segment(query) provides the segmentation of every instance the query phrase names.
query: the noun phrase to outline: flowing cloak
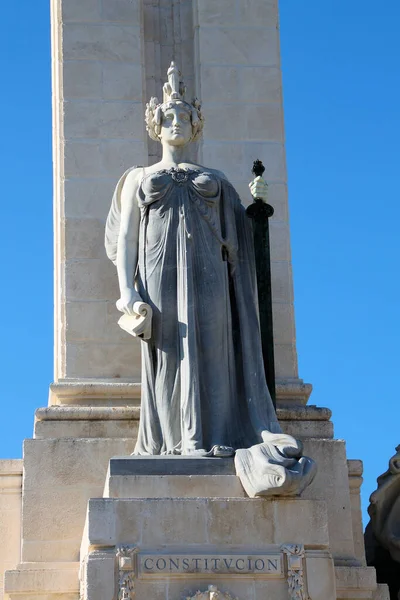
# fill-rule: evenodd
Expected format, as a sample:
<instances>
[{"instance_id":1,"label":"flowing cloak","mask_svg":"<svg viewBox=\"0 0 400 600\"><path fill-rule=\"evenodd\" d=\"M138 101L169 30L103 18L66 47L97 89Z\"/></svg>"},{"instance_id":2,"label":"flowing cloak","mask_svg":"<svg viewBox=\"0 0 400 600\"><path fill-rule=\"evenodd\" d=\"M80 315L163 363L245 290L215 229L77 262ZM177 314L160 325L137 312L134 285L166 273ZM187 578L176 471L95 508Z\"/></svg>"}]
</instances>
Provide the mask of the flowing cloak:
<instances>
[{"instance_id":1,"label":"flowing cloak","mask_svg":"<svg viewBox=\"0 0 400 600\"><path fill-rule=\"evenodd\" d=\"M219 172L176 168L161 171L142 177L136 197L140 207L139 251L136 284L142 298L153 310L152 333L149 340L142 341L142 392L140 426L135 454L189 453L201 449L210 450L213 445L227 445L235 449L246 448L263 441L262 432L281 433L265 379L259 325L252 225L233 186ZM115 262L120 218L120 195L127 172L117 185L106 227L106 247L109 258Z\"/></svg>"}]
</instances>

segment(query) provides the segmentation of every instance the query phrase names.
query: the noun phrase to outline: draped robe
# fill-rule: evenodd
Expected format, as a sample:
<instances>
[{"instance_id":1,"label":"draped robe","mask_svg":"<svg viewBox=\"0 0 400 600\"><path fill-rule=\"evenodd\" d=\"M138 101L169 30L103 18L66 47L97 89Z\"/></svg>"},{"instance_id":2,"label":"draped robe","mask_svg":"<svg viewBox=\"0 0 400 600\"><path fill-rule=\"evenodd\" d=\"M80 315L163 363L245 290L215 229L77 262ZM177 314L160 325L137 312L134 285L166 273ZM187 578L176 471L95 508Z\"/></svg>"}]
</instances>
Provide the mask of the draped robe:
<instances>
[{"instance_id":1,"label":"draped robe","mask_svg":"<svg viewBox=\"0 0 400 600\"><path fill-rule=\"evenodd\" d=\"M140 426L135 454L189 453L201 449L210 450L215 444L243 448L262 442L261 431L281 432L265 381L259 328L252 227L236 192L228 182L211 171L171 169L144 176L137 194L141 213L137 283L140 295L153 309L152 334L150 340L142 341L142 394Z\"/></svg>"}]
</instances>

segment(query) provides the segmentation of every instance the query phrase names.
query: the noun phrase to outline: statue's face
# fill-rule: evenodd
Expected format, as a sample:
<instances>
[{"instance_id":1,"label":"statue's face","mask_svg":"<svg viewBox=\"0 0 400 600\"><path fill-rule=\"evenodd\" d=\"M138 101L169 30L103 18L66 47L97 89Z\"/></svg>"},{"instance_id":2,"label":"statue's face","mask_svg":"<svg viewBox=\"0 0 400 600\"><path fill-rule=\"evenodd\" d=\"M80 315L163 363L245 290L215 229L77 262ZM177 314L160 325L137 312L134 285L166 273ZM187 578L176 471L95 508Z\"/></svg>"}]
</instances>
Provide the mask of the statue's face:
<instances>
[{"instance_id":1,"label":"statue's face","mask_svg":"<svg viewBox=\"0 0 400 600\"><path fill-rule=\"evenodd\" d=\"M190 113L185 108L180 105L177 105L165 110L162 117L160 138L162 143L164 143L175 146L183 146L189 143L192 137L192 126Z\"/></svg>"}]
</instances>

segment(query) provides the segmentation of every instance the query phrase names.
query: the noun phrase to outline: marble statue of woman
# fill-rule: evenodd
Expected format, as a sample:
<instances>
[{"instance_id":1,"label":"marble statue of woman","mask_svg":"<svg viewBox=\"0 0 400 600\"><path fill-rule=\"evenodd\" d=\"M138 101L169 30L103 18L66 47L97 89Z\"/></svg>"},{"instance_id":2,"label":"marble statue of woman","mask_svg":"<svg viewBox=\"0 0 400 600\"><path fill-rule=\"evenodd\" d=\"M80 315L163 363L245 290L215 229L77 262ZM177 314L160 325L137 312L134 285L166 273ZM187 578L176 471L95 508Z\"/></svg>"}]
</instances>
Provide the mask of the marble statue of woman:
<instances>
[{"instance_id":1,"label":"marble statue of woman","mask_svg":"<svg viewBox=\"0 0 400 600\"><path fill-rule=\"evenodd\" d=\"M274 447L290 448L288 457L299 456L299 444L291 437L282 435L265 380L259 328L252 227L236 191L220 171L193 163L188 157L188 145L202 136L203 118L198 100L188 103L183 99L185 90L176 66L171 62L162 104L153 97L145 110L148 135L162 144L162 161L149 167L133 167L122 176L116 188L106 226L106 247L109 258L117 265L120 290L117 308L126 315L141 316L146 326L140 328L142 340L142 394L139 432L134 454L154 455L165 454L231 456L236 450L274 441ZM266 198L266 183L260 177L250 184L252 196Z\"/></svg>"}]
</instances>

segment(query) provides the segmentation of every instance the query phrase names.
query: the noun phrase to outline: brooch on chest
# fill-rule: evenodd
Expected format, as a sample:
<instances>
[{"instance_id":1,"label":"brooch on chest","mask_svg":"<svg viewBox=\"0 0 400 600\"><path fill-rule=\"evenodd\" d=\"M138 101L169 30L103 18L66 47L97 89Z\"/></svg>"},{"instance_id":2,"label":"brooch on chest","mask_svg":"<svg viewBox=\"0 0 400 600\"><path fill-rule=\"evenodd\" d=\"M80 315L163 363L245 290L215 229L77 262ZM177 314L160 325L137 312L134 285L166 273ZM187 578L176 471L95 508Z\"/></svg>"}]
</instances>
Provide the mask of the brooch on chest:
<instances>
[{"instance_id":1,"label":"brooch on chest","mask_svg":"<svg viewBox=\"0 0 400 600\"><path fill-rule=\"evenodd\" d=\"M184 169L178 168L173 167L167 171L171 176L174 181L179 184L182 184L188 181L189 177L191 173L188 169Z\"/></svg>"}]
</instances>

